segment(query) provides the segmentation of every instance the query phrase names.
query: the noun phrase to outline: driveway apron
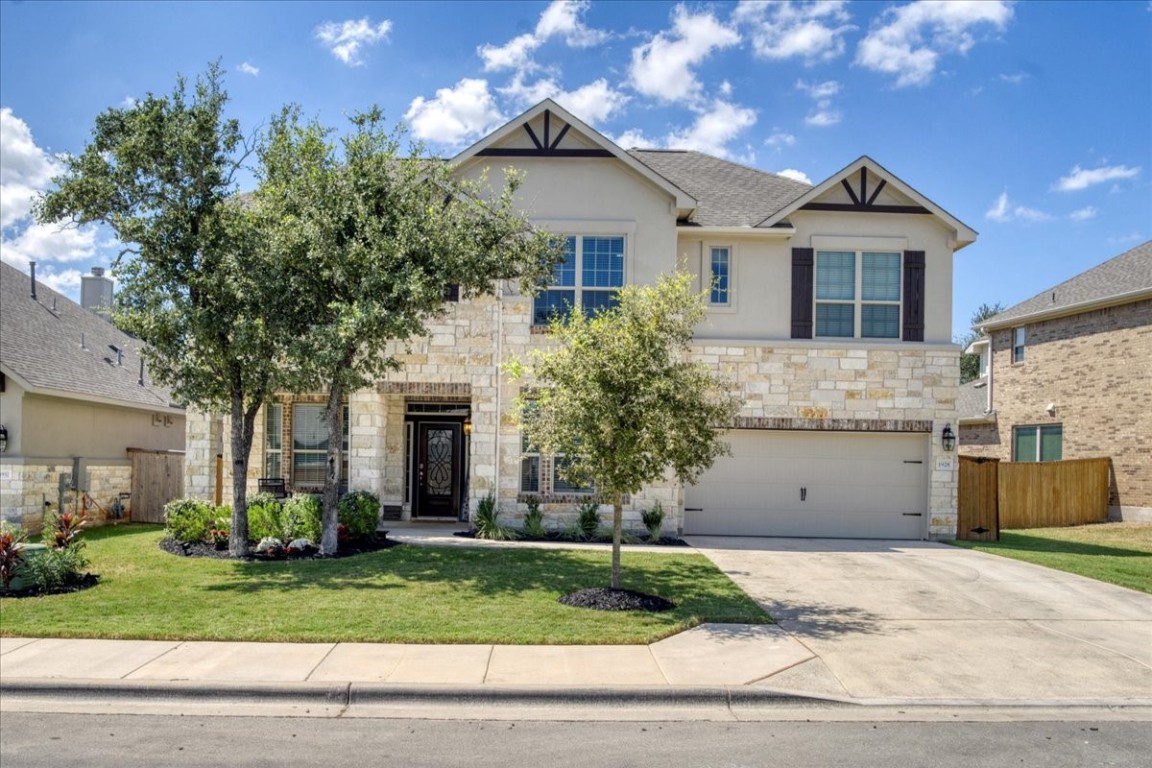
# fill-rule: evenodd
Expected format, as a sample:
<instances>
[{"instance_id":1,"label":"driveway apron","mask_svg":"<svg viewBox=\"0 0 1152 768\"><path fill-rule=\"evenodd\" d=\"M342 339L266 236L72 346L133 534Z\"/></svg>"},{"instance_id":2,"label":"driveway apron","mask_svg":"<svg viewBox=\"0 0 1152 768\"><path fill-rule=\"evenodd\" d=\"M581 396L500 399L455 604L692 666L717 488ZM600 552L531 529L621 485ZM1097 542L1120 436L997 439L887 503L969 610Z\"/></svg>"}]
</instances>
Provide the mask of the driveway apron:
<instances>
[{"instance_id":1,"label":"driveway apron","mask_svg":"<svg viewBox=\"0 0 1152 768\"><path fill-rule=\"evenodd\" d=\"M722 569L818 658L766 679L761 685L800 692L851 696L857 699L890 699L1149 702L1152 698L1152 596L1090 579L1000 557L928 542L706 537L689 537L689 542Z\"/></svg>"}]
</instances>

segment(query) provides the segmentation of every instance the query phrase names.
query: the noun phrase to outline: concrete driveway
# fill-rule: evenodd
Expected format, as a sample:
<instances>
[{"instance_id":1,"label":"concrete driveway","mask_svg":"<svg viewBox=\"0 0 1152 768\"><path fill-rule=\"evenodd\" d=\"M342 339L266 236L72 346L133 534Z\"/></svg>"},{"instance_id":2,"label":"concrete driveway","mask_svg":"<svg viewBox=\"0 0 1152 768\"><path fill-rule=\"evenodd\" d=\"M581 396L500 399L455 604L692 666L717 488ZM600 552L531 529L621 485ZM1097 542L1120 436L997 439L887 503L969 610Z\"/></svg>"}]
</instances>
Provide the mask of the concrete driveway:
<instances>
[{"instance_id":1,"label":"concrete driveway","mask_svg":"<svg viewBox=\"0 0 1152 768\"><path fill-rule=\"evenodd\" d=\"M1010 559L927 542L689 537L689 542L729 575L817 658L762 680L759 685L793 691L871 699L1152 702L1152 596Z\"/></svg>"}]
</instances>

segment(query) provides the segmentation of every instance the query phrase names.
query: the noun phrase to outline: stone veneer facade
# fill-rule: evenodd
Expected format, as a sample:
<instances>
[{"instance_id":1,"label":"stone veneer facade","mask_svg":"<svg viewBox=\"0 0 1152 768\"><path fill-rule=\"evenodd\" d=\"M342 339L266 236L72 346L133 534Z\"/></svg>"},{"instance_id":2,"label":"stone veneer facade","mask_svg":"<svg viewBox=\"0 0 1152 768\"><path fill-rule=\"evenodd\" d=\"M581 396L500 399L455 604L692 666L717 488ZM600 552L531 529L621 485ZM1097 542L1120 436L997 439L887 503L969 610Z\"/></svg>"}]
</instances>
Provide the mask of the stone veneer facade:
<instances>
[{"instance_id":1,"label":"stone veneer facade","mask_svg":"<svg viewBox=\"0 0 1152 768\"><path fill-rule=\"evenodd\" d=\"M61 478L70 483L74 465L69 460L44 462L17 460L7 460L0 464L0 485L6 517L32 533L37 533L41 529L46 511L58 509L61 502L69 509L75 509L76 493L69 490L60 497ZM132 466L130 460L102 460L82 463L82 491L88 496L86 507L89 525L98 525L129 519ZM118 501L121 507L120 515L115 514Z\"/></svg>"},{"instance_id":2,"label":"stone veneer facade","mask_svg":"<svg viewBox=\"0 0 1152 768\"><path fill-rule=\"evenodd\" d=\"M1147 300L1026 324L1024 362L1012 363L1013 328L998 330L991 334L993 403L997 423L963 428L960 449L966 455L997 457L1003 461L1011 461L1013 427L1054 424L1063 425L1063 459L1074 459L1107 456L1112 458L1113 472L1109 501L1113 517L1152 520L1152 301ZM1054 416L1046 412L1049 403L1055 404Z\"/></svg>"},{"instance_id":3,"label":"stone veneer facade","mask_svg":"<svg viewBox=\"0 0 1152 768\"><path fill-rule=\"evenodd\" d=\"M520 434L514 413L514 402L527 383L513 382L501 373L501 365L549 343L549 337L530 325L531 302L512 294L499 299L487 297L455 305L433 328L429 338L412 344L409 351L394 350L404 366L375 386L350 396L349 488L374 491L385 506L402 505L405 518L410 513L405 498L405 412L408 402L466 402L471 406L472 432L469 442L469 509L490 492L495 492L508 520L517 524L526 509L520 489ZM850 343L784 340L768 342L699 342L692 353L736 381L745 401L737 426L744 428L846 430L923 432L930 445L929 521L926 535L937 539L954 537L956 521L956 455L942 453L938 437L945 423L954 423L960 351L950 345L883 343L860 348ZM185 486L189 495L211 497L214 491L214 454L224 452L224 500L230 487L227 425L201 413L189 412ZM683 522L683 489L671 480L653 485L631 498L625 510L626 527L640 530L639 513L659 500L668 514L667 529L679 529ZM543 507L550 523L567 523L575 516L575 497L545 497ZM250 464L249 487L253 492L262 470L264 448L263 419L258 419Z\"/></svg>"}]
</instances>

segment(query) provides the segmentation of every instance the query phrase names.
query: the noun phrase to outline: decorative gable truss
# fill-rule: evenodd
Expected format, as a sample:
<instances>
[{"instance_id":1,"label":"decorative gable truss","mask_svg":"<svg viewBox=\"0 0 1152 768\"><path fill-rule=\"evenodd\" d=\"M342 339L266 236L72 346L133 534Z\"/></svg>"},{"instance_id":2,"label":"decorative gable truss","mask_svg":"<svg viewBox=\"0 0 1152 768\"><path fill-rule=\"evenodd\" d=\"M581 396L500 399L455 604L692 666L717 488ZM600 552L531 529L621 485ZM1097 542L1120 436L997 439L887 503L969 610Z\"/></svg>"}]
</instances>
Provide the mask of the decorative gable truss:
<instances>
[{"instance_id":1,"label":"decorative gable truss","mask_svg":"<svg viewBox=\"0 0 1152 768\"><path fill-rule=\"evenodd\" d=\"M476 156L503 157L558 157L581 158L614 158L613 152L598 146L590 146L573 136L573 140L562 146L573 124L554 116L551 109L544 109L542 114L532 121L526 120L519 125L530 142L530 146L510 146L486 147L476 152Z\"/></svg>"}]
</instances>

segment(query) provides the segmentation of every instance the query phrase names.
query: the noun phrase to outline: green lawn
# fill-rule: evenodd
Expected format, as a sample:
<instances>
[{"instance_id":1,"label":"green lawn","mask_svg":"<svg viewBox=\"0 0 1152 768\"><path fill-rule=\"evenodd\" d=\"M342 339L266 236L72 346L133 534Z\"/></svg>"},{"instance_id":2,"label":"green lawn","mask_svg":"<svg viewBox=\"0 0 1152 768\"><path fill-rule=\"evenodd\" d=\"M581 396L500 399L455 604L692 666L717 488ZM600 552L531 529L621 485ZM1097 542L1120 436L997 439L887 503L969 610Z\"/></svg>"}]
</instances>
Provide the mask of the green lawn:
<instances>
[{"instance_id":1,"label":"green lawn","mask_svg":"<svg viewBox=\"0 0 1152 768\"><path fill-rule=\"evenodd\" d=\"M608 585L611 559L608 552L502 548L443 548L404 546L341 560L244 563L172 556L157 547L163 532L157 525L96 528L85 535L91 571L101 575L99 586L79 593L33 598L0 598L0 635L11 636L226 640L540 644L645 644L703 622L770 623L769 617L729 579L700 554L624 552L624 587L663 596L677 603L677 609L661 613L612 613L563 606L556 598L582 588Z\"/></svg>"},{"instance_id":2,"label":"green lawn","mask_svg":"<svg viewBox=\"0 0 1152 768\"><path fill-rule=\"evenodd\" d=\"M1111 523L1068 527L1002 531L1000 542L955 541L957 546L1014 558L1081 575L1152 594L1152 523Z\"/></svg>"}]
</instances>

